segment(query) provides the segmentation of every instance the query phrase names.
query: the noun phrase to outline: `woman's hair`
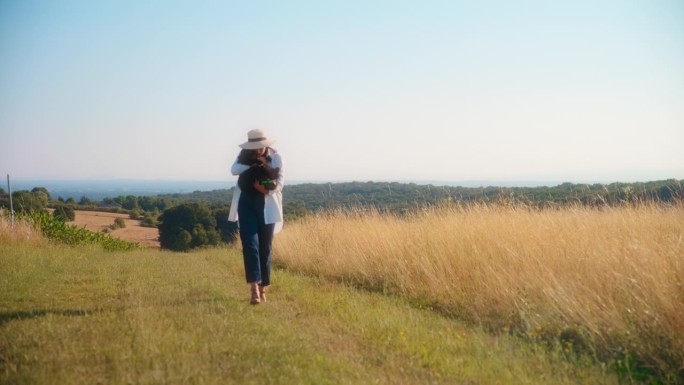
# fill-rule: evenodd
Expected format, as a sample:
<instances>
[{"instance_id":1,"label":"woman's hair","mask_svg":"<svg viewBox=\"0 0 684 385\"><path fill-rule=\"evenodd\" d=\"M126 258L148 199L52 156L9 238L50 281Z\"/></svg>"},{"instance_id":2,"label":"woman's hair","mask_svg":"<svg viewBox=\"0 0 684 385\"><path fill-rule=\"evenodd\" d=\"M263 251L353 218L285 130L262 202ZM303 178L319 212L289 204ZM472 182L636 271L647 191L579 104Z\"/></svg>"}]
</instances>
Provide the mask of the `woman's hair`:
<instances>
[{"instance_id":1,"label":"woman's hair","mask_svg":"<svg viewBox=\"0 0 684 385\"><path fill-rule=\"evenodd\" d=\"M256 150L252 150L242 149L239 154L238 157L238 162L242 164L249 165L251 165L256 160L257 156Z\"/></svg>"},{"instance_id":2,"label":"woman's hair","mask_svg":"<svg viewBox=\"0 0 684 385\"><path fill-rule=\"evenodd\" d=\"M256 163L257 155L257 150L242 149L238 156L238 163L249 165ZM269 161L271 160L269 153L270 147L266 147L266 151L263 156Z\"/></svg>"}]
</instances>

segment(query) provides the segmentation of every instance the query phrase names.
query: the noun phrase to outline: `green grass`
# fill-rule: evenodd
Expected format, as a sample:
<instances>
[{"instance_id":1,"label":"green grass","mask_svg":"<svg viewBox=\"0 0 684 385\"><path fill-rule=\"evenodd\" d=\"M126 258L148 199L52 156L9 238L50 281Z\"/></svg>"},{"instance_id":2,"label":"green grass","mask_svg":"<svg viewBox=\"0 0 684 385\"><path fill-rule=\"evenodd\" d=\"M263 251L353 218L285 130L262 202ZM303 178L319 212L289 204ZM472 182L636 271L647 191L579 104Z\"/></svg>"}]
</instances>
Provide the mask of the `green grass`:
<instances>
[{"instance_id":1,"label":"green grass","mask_svg":"<svg viewBox=\"0 0 684 385\"><path fill-rule=\"evenodd\" d=\"M556 348L545 347L508 335L492 335L426 309L421 309L404 300L282 270L274 271L274 283L268 303L250 307L248 288L244 282L240 252L234 249L213 249L184 254L147 250L123 252L105 252L94 246L75 247L0 243L0 354L0 383L21 384L169 383L174 384L388 384L440 383L451 384L616 384L615 372Z\"/></svg>"}]
</instances>

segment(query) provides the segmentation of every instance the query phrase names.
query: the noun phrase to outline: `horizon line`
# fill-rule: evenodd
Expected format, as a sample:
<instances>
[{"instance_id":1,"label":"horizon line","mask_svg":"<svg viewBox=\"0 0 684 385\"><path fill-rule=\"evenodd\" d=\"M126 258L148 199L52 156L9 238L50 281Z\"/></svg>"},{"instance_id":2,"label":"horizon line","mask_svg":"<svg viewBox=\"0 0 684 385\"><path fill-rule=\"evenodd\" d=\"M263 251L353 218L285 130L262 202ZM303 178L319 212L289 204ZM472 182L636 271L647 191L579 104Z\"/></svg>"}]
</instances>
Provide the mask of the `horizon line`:
<instances>
[{"instance_id":1,"label":"horizon line","mask_svg":"<svg viewBox=\"0 0 684 385\"><path fill-rule=\"evenodd\" d=\"M540 185L572 183L573 184L601 184L624 183L645 183L668 180L678 181L684 178L669 177L645 180L617 180L595 179L578 181L574 178L558 179L534 179L530 178L512 179L497 179L493 178L481 179L463 179L459 180L449 179L346 179L296 179L286 180L286 184L316 184L339 183L390 183L421 184L425 185L432 184L445 184L456 185L460 183L470 185L477 184L493 186L510 184ZM235 180L221 179L169 179L161 178L151 179L129 178L88 178L84 179L72 178L20 178L14 179L9 175L11 183L27 183L31 182L56 183L97 183L108 182L131 183L220 183L235 184Z\"/></svg>"}]
</instances>

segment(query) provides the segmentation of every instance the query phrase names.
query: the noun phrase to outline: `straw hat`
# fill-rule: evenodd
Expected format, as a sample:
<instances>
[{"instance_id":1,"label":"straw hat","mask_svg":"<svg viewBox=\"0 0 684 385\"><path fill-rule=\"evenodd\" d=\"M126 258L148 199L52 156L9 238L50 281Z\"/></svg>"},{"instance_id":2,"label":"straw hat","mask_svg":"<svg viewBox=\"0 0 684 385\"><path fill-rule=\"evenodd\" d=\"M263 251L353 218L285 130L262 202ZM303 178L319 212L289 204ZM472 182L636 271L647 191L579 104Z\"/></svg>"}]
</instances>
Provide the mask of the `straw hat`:
<instances>
[{"instance_id":1,"label":"straw hat","mask_svg":"<svg viewBox=\"0 0 684 385\"><path fill-rule=\"evenodd\" d=\"M248 141L238 146L244 149L253 150L262 148L267 147L275 143L277 141L267 139L267 135L263 130L257 129L253 129L248 132Z\"/></svg>"}]
</instances>

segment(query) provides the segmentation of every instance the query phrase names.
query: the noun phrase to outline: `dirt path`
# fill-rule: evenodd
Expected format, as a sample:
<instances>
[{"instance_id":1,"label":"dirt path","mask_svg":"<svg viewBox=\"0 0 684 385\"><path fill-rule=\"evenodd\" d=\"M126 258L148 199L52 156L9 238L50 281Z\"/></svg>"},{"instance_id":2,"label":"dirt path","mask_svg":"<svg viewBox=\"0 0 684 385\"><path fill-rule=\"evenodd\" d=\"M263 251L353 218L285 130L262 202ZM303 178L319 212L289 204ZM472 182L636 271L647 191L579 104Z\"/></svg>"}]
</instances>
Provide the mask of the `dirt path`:
<instances>
[{"instance_id":1,"label":"dirt path","mask_svg":"<svg viewBox=\"0 0 684 385\"><path fill-rule=\"evenodd\" d=\"M126 227L109 232L114 237L148 246L159 247L158 235L158 229L145 227L140 226L140 221L130 219L128 214L122 214L103 212L87 211L75 210L76 215L75 220L68 223L81 227L85 227L89 231L99 232L113 224L116 218L123 218L125 223Z\"/></svg>"}]
</instances>

